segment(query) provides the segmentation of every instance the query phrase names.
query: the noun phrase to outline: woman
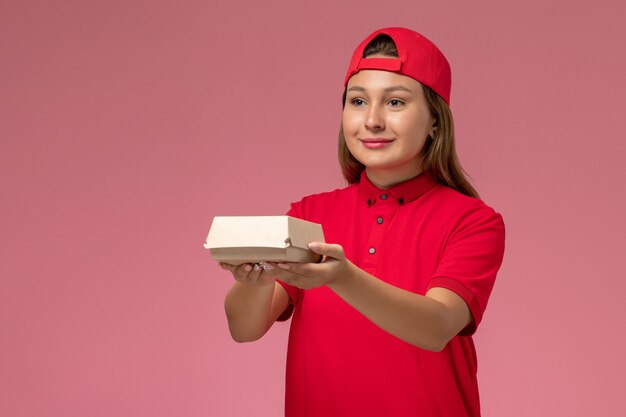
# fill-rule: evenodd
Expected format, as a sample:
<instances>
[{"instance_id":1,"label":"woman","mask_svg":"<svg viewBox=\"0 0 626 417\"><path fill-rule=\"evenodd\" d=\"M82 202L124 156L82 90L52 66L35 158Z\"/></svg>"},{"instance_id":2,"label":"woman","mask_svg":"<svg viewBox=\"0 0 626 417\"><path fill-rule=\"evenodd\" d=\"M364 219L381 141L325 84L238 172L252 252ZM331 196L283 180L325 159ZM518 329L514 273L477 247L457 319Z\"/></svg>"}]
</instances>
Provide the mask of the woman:
<instances>
[{"instance_id":1,"label":"woman","mask_svg":"<svg viewBox=\"0 0 626 417\"><path fill-rule=\"evenodd\" d=\"M272 263L222 267L232 272L236 281L226 297L226 312L232 336L237 341L253 341L263 336L276 320L286 320L293 313L287 359L286 416L480 416L476 369L476 358L472 336L480 322L504 253L504 226L501 215L483 203L464 176L455 153L453 122L449 107L451 75L448 61L434 44L418 33L404 28L385 28L370 34L355 50L345 80L344 107L339 140L340 162L349 187L311 196L291 205L289 215L322 224L327 243L311 242L310 249L324 257L320 264Z\"/></svg>"}]
</instances>

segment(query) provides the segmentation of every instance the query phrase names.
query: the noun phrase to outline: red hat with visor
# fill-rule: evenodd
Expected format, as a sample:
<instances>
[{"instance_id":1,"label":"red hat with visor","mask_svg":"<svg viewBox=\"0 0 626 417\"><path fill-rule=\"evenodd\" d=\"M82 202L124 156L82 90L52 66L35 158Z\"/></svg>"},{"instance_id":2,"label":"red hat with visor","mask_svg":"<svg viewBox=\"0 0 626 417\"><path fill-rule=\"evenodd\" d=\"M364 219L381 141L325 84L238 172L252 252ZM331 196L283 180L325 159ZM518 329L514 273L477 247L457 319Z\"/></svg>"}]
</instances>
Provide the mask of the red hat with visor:
<instances>
[{"instance_id":1,"label":"red hat with visor","mask_svg":"<svg viewBox=\"0 0 626 417\"><path fill-rule=\"evenodd\" d=\"M444 55L432 42L422 35L410 29L399 27L392 27L378 30L372 33L359 44L352 57L343 86L347 86L350 77L362 70L382 70L394 72L410 77L429 87L445 100L444 101L450 106L451 76L450 66ZM389 35L395 44L398 52L398 58L364 58L363 53L368 44L377 36L382 34Z\"/></svg>"}]
</instances>

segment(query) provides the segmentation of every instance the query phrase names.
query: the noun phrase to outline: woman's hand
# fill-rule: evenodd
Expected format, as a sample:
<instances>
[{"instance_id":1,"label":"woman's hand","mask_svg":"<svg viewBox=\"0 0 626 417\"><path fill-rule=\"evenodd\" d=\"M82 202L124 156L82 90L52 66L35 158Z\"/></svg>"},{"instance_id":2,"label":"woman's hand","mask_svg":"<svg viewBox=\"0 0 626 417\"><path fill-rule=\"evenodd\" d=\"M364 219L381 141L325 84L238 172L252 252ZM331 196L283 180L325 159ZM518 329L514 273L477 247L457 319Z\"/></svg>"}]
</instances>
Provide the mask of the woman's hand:
<instances>
[{"instance_id":1,"label":"woman's hand","mask_svg":"<svg viewBox=\"0 0 626 417\"><path fill-rule=\"evenodd\" d=\"M231 272L236 281L247 284L258 285L268 285L274 283L274 276L271 271L276 267L268 263L262 262L255 264L249 264L233 265L219 262L220 267Z\"/></svg>"},{"instance_id":2,"label":"woman's hand","mask_svg":"<svg viewBox=\"0 0 626 417\"><path fill-rule=\"evenodd\" d=\"M296 287L303 289L311 289L334 283L351 273L355 267L345 256L344 251L341 245L316 242L312 242L308 245L310 250L323 256L322 263L287 263L267 264L276 267L272 274L273 277Z\"/></svg>"},{"instance_id":3,"label":"woman's hand","mask_svg":"<svg viewBox=\"0 0 626 417\"><path fill-rule=\"evenodd\" d=\"M257 264L244 264L237 266L224 263L219 263L222 268L231 272L235 280L225 299L225 310L231 335L236 342L247 342L256 340L263 336L277 319L286 309L289 303L289 296L283 287L276 282L272 273L273 266L261 262Z\"/></svg>"}]
</instances>

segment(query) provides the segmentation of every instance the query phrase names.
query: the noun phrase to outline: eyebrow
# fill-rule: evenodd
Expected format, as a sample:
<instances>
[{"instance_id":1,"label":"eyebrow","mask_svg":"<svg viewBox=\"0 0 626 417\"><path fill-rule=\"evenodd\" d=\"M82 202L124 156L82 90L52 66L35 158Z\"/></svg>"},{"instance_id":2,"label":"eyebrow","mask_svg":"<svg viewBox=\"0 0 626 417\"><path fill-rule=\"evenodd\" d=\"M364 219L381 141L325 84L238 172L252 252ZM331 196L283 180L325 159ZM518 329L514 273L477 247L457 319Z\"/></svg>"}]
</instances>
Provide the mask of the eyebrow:
<instances>
[{"instance_id":1,"label":"eyebrow","mask_svg":"<svg viewBox=\"0 0 626 417\"><path fill-rule=\"evenodd\" d=\"M414 92L406 87L398 85L399 86L394 86L388 87L384 89L385 92L404 91L411 93L413 93ZM365 92L366 90L365 88L358 86L352 86L354 87L350 87L347 91L356 91Z\"/></svg>"}]
</instances>

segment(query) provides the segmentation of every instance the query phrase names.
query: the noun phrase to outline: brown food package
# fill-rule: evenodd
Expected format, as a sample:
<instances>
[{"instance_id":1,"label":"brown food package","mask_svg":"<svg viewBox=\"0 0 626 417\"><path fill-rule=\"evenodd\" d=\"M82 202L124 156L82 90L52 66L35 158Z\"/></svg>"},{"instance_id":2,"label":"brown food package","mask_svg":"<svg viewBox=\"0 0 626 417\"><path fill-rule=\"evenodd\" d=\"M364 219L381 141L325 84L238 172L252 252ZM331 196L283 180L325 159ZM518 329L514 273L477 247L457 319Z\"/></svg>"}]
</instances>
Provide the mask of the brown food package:
<instances>
[{"instance_id":1,"label":"brown food package","mask_svg":"<svg viewBox=\"0 0 626 417\"><path fill-rule=\"evenodd\" d=\"M212 258L218 261L235 265L246 263L257 263L262 261L273 262L319 262L322 257L308 249L308 243L313 241L324 242L322 225L288 216L215 216L205 243L204 247L210 250Z\"/></svg>"}]
</instances>

